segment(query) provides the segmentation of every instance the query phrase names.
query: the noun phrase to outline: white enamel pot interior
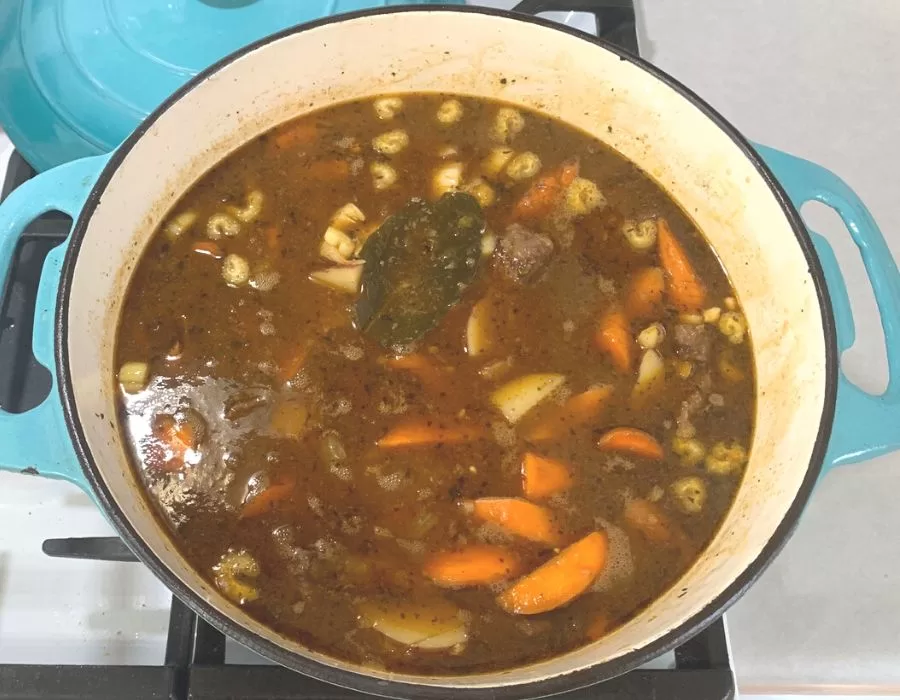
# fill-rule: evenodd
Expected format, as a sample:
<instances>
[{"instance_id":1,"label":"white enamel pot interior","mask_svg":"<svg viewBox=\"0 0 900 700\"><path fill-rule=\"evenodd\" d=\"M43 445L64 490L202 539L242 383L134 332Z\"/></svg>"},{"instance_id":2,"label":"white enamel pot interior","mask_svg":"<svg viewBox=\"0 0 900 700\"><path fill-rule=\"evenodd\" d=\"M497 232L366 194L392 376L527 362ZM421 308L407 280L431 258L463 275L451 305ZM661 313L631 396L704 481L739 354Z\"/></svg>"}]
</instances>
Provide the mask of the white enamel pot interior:
<instances>
[{"instance_id":1,"label":"white enamel pot interior","mask_svg":"<svg viewBox=\"0 0 900 700\"><path fill-rule=\"evenodd\" d=\"M322 679L374 693L397 696L446 698L450 687L459 697L529 697L567 690L625 672L680 642L717 617L756 577L787 538L818 474L833 415L835 370L830 308L810 241L779 187L746 143L707 106L663 74L583 35L561 30L540 20L484 10L417 9L363 13L306 25L259 42L208 70L162 106L112 158L77 225L62 276L57 355L63 398L76 448L104 506L133 549L170 588L219 628L255 650L291 668ZM259 624L206 583L183 559L143 498L117 426L107 418L116 415L113 347L123 291L149 237L176 199L204 173L241 144L283 120L337 102L381 93L450 92L506 101L533 108L585 130L635 162L674 198L707 236L733 280L751 328L759 390L755 432L747 474L723 526L704 554L666 594L609 637L555 659L503 672L459 677L421 677L361 668L306 649Z\"/></svg>"}]
</instances>

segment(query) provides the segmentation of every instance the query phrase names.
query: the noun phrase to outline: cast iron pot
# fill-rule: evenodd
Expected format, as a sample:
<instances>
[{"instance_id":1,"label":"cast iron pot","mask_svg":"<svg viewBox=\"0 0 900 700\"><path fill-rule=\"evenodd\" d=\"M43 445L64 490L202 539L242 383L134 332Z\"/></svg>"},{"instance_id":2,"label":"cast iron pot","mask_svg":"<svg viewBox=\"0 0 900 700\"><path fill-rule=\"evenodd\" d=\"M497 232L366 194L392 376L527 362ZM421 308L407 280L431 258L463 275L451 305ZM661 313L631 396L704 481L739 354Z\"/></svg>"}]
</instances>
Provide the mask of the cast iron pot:
<instances>
[{"instance_id":1,"label":"cast iron pot","mask_svg":"<svg viewBox=\"0 0 900 700\"><path fill-rule=\"evenodd\" d=\"M679 644L716 619L757 578L787 540L823 468L897 448L900 419L900 275L873 220L857 197L836 177L807 161L751 144L692 92L649 64L590 37L534 18L494 10L443 8L369 11L302 25L250 45L202 73L171 97L112 155L76 161L42 174L16 190L0 208L0 264L4 274L24 224L47 210L62 210L77 220L69 240L49 255L41 279L34 336L35 356L55 375L53 392L42 405L23 415L0 414L0 463L68 479L89 490L130 548L175 594L222 631L284 666L323 680L375 694L413 698L524 698L561 692L614 677ZM114 339L125 287L154 228L189 185L241 144L286 119L340 101L379 94L441 90L508 101L543 112L591 133L639 165L683 207L709 239L735 284L753 335L758 393L756 424L747 473L721 529L702 556L668 592L609 637L554 659L502 672L453 677L426 677L364 668L312 651L259 624L202 579L183 559L144 498L116 421ZM861 392L839 373L839 354L855 340L848 299L834 255L825 240L805 230L796 209L806 200L818 199L836 208L859 246L879 304L892 374L887 392L878 398Z\"/></svg>"}]
</instances>

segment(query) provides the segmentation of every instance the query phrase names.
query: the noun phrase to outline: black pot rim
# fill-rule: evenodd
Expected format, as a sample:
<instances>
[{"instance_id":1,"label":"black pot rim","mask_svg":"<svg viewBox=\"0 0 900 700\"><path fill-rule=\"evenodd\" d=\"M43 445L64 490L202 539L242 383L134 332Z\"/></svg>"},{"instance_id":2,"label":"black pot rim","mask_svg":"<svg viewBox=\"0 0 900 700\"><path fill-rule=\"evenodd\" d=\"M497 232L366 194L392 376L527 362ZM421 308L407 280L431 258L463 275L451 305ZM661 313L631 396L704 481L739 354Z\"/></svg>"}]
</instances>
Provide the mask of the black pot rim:
<instances>
[{"instance_id":1,"label":"black pot rim","mask_svg":"<svg viewBox=\"0 0 900 700\"><path fill-rule=\"evenodd\" d=\"M754 583L789 539L820 475L833 423L837 386L837 350L833 311L823 272L810 237L798 213L779 183L748 141L716 111L691 90L646 61L625 52L604 40L538 17L489 8L446 5L431 5L372 9L328 17L280 31L239 49L194 77L154 110L112 155L93 188L73 228L62 269L55 323L55 356L60 395L69 433L83 470L102 507L128 546L187 606L225 634L283 666L319 680L374 695L399 698L444 700L450 691L457 698L472 700L514 700L547 696L588 686L621 675L684 643L714 621ZM106 186L129 151L163 112L211 75L237 59L282 38L330 24L363 17L408 12L453 12L496 16L563 32L599 46L640 68L683 95L737 145L771 189L792 228L807 261L820 305L825 343L826 379L824 407L807 472L788 511L756 559L720 594L695 615L647 645L615 658L583 669L537 681L473 688L461 688L450 685L436 686L384 680L358 672L335 668L284 648L244 628L228 616L221 613L168 569L137 533L114 500L93 459L78 414L69 367L67 317L76 260L91 217Z\"/></svg>"}]
</instances>

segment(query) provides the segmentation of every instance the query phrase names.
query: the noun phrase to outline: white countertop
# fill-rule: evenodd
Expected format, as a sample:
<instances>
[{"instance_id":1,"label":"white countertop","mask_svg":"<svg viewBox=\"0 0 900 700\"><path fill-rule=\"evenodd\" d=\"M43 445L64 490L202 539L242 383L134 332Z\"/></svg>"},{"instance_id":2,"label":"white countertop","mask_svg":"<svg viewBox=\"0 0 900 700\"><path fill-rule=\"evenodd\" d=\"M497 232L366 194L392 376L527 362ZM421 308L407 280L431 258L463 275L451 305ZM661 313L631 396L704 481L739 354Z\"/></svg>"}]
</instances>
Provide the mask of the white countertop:
<instances>
[{"instance_id":1,"label":"white countertop","mask_svg":"<svg viewBox=\"0 0 900 700\"><path fill-rule=\"evenodd\" d=\"M751 138L819 162L847 179L869 206L887 236L896 257L900 257L900 180L894 171L900 159L897 115L900 110L900 1L872 0L838 3L797 0L777 4L769 0L638 0L638 22L643 55L693 88ZM761 580L728 614L735 668L742 693L836 693L900 694L900 508L895 507L900 486L900 453L830 473L818 488L794 538ZM0 510L6 532L0 545L0 661L32 661L48 641L38 630L54 629L55 662L159 663L166 631L168 594L141 565L51 561L40 553L44 538L112 534L102 517L73 486L0 473ZM850 375L870 389L885 386L885 364L877 318L858 255L835 218L814 211L811 223L834 242L851 289L859 340L845 359ZM104 596L102 606L86 604L99 589ZM510 6L506 0L490 0L484 4ZM48 595L65 605L47 606ZM11 644L11 630L23 631Z\"/></svg>"}]
</instances>

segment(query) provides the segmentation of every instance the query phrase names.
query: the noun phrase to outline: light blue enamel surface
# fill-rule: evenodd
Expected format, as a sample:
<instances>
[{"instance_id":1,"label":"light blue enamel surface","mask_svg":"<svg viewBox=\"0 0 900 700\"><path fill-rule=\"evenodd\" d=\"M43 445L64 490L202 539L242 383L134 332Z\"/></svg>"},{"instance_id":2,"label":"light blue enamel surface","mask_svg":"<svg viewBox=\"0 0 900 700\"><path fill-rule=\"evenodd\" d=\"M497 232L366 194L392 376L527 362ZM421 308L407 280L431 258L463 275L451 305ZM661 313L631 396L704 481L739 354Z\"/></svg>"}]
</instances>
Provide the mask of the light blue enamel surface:
<instances>
[{"instance_id":1,"label":"light blue enamel surface","mask_svg":"<svg viewBox=\"0 0 900 700\"><path fill-rule=\"evenodd\" d=\"M759 152L783 186L797 209L810 200L820 201L837 211L859 249L874 292L885 337L890 381L885 392L878 396L867 393L850 382L841 370L839 374L836 413L824 468L863 461L900 448L900 273L883 236L869 211L852 190L836 175L816 164L764 146L756 146ZM833 251L825 238L811 231L815 246L824 271L834 310L838 349L841 354L855 343L855 327L846 286Z\"/></svg>"},{"instance_id":2,"label":"light blue enamel surface","mask_svg":"<svg viewBox=\"0 0 900 700\"><path fill-rule=\"evenodd\" d=\"M45 261L38 290L33 337L33 350L36 360L48 369L52 378L51 390L46 400L37 407L23 414L11 414L0 410L0 469L19 470L35 468L42 476L67 479L87 491L88 485L72 446L65 424L57 384L54 356L54 322L62 263L68 240L49 252ZM15 189L0 206L0 289L2 289L20 236L26 225L45 212L57 210L76 218L109 156L97 156L68 163L41 174Z\"/></svg>"},{"instance_id":3,"label":"light blue enamel surface","mask_svg":"<svg viewBox=\"0 0 900 700\"><path fill-rule=\"evenodd\" d=\"M756 146L799 209L807 200L819 200L837 209L859 247L875 293L887 343L890 379L886 392L880 396L870 395L849 382L842 372L839 376L837 409L825 467L856 462L900 448L900 284L900 274L879 229L862 203L840 179L817 165L770 148ZM69 439L56 386L53 327L61 266L67 243L63 243L47 256L39 288L33 341L35 358L52 372L53 387L47 401L31 411L17 416L0 412L0 468L19 470L34 466L43 476L63 478L88 489ZM42 174L19 187L0 206L0 275L5 277L23 226L46 211L60 210L76 218L108 155L71 162ZM811 233L824 270L834 310L839 351L851 348L856 334L847 293L834 253L824 237Z\"/></svg>"},{"instance_id":4,"label":"light blue enamel surface","mask_svg":"<svg viewBox=\"0 0 900 700\"><path fill-rule=\"evenodd\" d=\"M24 157L39 171L71 160L112 151L161 102L201 70L243 46L282 29L328 15L374 7L433 3L437 0L0 0L0 123ZM463 0L444 0L455 5Z\"/></svg>"}]
</instances>

